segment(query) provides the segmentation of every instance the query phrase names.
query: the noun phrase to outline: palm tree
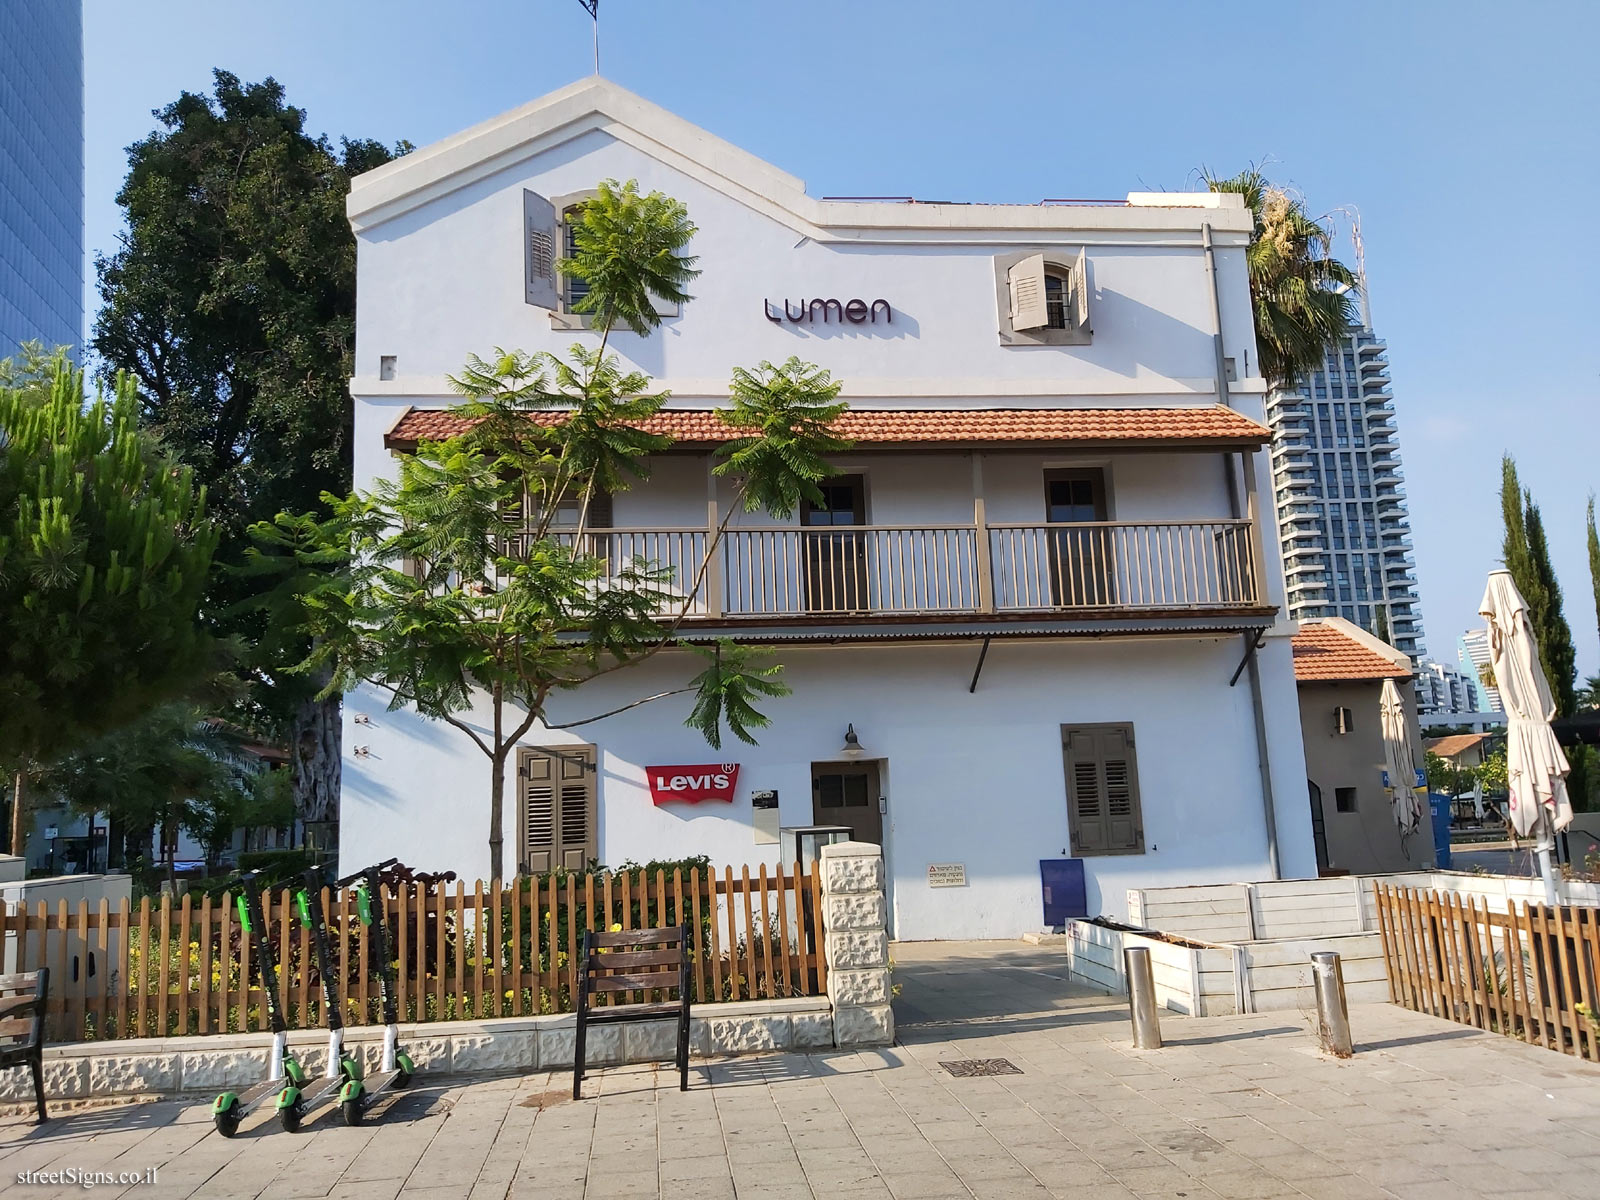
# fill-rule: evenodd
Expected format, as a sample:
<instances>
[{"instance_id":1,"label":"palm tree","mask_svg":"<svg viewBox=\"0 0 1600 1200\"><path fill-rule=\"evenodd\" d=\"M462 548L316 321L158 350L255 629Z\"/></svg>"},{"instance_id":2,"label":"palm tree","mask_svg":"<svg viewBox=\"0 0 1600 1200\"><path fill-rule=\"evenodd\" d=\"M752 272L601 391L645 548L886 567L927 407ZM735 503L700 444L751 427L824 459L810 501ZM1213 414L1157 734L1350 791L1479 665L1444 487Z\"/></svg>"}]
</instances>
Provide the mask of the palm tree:
<instances>
[{"instance_id":1,"label":"palm tree","mask_svg":"<svg viewBox=\"0 0 1600 1200\"><path fill-rule=\"evenodd\" d=\"M1576 702L1578 709L1600 709L1600 674L1588 676L1581 687L1577 689Z\"/></svg>"},{"instance_id":2,"label":"palm tree","mask_svg":"<svg viewBox=\"0 0 1600 1200\"><path fill-rule=\"evenodd\" d=\"M1331 256L1332 230L1306 212L1303 201L1271 183L1258 169L1251 167L1228 179L1202 174L1209 191L1241 194L1254 217L1254 229L1247 256L1261 373L1276 390L1294 386L1302 375L1321 366L1326 354L1358 319L1353 294L1358 279L1343 263Z\"/></svg>"}]
</instances>

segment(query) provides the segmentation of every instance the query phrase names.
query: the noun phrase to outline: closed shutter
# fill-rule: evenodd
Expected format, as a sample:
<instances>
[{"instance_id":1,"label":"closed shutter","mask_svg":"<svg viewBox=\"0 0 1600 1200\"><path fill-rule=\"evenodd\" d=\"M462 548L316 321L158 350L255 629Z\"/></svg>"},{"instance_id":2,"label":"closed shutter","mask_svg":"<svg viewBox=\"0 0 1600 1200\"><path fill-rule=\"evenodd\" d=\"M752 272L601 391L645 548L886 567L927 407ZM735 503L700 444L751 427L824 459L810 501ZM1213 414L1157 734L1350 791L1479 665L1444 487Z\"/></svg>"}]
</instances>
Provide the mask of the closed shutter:
<instances>
[{"instance_id":1,"label":"closed shutter","mask_svg":"<svg viewBox=\"0 0 1600 1200\"><path fill-rule=\"evenodd\" d=\"M1042 328L1049 324L1045 288L1044 255L1036 254L1023 259L1008 270L1007 276L1010 298L1011 326L1014 331Z\"/></svg>"},{"instance_id":2,"label":"closed shutter","mask_svg":"<svg viewBox=\"0 0 1600 1200\"><path fill-rule=\"evenodd\" d=\"M1090 290L1087 266L1086 250L1080 249L1072 276L1073 308L1073 323L1076 328L1084 332L1090 332L1092 328L1090 320Z\"/></svg>"},{"instance_id":3,"label":"closed shutter","mask_svg":"<svg viewBox=\"0 0 1600 1200\"><path fill-rule=\"evenodd\" d=\"M597 488L594 493L590 496L587 515L587 526L591 529L608 529L614 526L613 497L607 490Z\"/></svg>"},{"instance_id":4,"label":"closed shutter","mask_svg":"<svg viewBox=\"0 0 1600 1200\"><path fill-rule=\"evenodd\" d=\"M1143 830L1132 725L1126 724L1063 727L1063 745L1066 771L1071 842L1075 854L1143 853Z\"/></svg>"},{"instance_id":5,"label":"closed shutter","mask_svg":"<svg viewBox=\"0 0 1600 1200\"><path fill-rule=\"evenodd\" d=\"M555 262L558 255L559 224L554 207L545 197L524 189L524 235L526 303L555 311L558 304L558 295Z\"/></svg>"},{"instance_id":6,"label":"closed shutter","mask_svg":"<svg viewBox=\"0 0 1600 1200\"><path fill-rule=\"evenodd\" d=\"M525 749L520 752L519 865L527 874L540 874L558 869L577 871L597 856L597 818L595 755L594 747L574 746L552 751Z\"/></svg>"}]
</instances>

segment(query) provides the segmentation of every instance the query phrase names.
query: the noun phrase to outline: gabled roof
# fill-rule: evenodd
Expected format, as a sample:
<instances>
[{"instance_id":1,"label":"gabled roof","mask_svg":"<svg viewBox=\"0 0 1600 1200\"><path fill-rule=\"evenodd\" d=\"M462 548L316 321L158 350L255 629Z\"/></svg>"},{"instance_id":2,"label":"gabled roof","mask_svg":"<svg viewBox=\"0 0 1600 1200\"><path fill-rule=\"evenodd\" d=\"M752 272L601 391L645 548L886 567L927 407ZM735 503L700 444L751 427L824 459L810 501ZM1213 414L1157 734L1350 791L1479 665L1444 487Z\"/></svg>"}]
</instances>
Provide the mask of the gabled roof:
<instances>
[{"instance_id":1,"label":"gabled roof","mask_svg":"<svg viewBox=\"0 0 1600 1200\"><path fill-rule=\"evenodd\" d=\"M1351 623L1339 618L1328 618L1320 621L1303 623L1291 640L1296 682L1380 682L1386 678L1409 679L1413 672L1404 653L1390 647Z\"/></svg>"},{"instance_id":2,"label":"gabled roof","mask_svg":"<svg viewBox=\"0 0 1600 1200\"><path fill-rule=\"evenodd\" d=\"M1470 733L1443 736L1438 738L1425 739L1424 744L1426 749L1446 758L1453 757L1485 742L1490 740L1493 735L1485 733Z\"/></svg>"},{"instance_id":3,"label":"gabled roof","mask_svg":"<svg viewBox=\"0 0 1600 1200\"><path fill-rule=\"evenodd\" d=\"M600 76L591 76L353 178L346 213L358 233L595 129L602 131L820 241L847 240L852 229L1035 231L1029 241L1050 241L1049 231L1198 230L1204 220L1214 231L1243 245L1251 229L1251 217L1238 195L1205 193L1133 193L1126 204L1075 206L1069 204L1012 205L818 200L807 195L803 181Z\"/></svg>"},{"instance_id":4,"label":"gabled roof","mask_svg":"<svg viewBox=\"0 0 1600 1200\"><path fill-rule=\"evenodd\" d=\"M987 445L1042 446L1119 446L1197 448L1256 446L1269 441L1271 431L1221 404L1175 408L950 410L847 410L834 426L834 432L862 446L921 448ZM647 431L667 435L683 446L713 446L753 432L728 428L710 409L665 409L639 425ZM423 440L440 441L467 431L472 422L447 410L408 409L384 439L389 448L408 448Z\"/></svg>"}]
</instances>

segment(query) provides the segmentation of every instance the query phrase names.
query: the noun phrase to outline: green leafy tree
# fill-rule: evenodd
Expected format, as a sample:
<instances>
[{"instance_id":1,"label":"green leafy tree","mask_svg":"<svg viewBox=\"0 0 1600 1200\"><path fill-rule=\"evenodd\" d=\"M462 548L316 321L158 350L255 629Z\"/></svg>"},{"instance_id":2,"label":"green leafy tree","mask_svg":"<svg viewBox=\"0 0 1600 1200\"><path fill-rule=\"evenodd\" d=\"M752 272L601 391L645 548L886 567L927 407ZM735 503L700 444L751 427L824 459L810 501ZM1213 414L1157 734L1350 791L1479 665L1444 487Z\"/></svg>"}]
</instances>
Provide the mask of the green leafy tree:
<instances>
[{"instance_id":1,"label":"green leafy tree","mask_svg":"<svg viewBox=\"0 0 1600 1200\"><path fill-rule=\"evenodd\" d=\"M1580 709L1592 710L1600 709L1600 674L1588 676L1577 692L1577 702Z\"/></svg>"},{"instance_id":2,"label":"green leafy tree","mask_svg":"<svg viewBox=\"0 0 1600 1200\"><path fill-rule=\"evenodd\" d=\"M1431 750L1425 753L1425 770L1429 790L1454 797L1470 791L1480 776L1477 768L1460 766L1452 760L1439 755Z\"/></svg>"},{"instance_id":3,"label":"green leafy tree","mask_svg":"<svg viewBox=\"0 0 1600 1200\"><path fill-rule=\"evenodd\" d=\"M1241 194L1255 221L1247 255L1257 346L1262 374L1274 388L1292 387L1306 373L1323 365L1326 353L1359 321L1351 290L1357 286L1356 276L1331 253L1333 235L1328 225L1307 213L1302 200L1270 182L1260 170L1251 167L1230 178L1202 175L1209 191Z\"/></svg>"},{"instance_id":4,"label":"green leafy tree","mask_svg":"<svg viewBox=\"0 0 1600 1200\"><path fill-rule=\"evenodd\" d=\"M677 201L609 182L585 205L574 257L561 267L591 285L585 305L596 317L599 347L573 346L566 357L500 351L489 361L473 357L454 381L469 431L440 444L425 443L401 461L397 479L333 504L332 517L284 516L257 531L261 549L254 568L304 582L291 585L304 632L315 644L305 669L330 671L335 689L367 683L468 737L490 761L490 875L502 876L505 766L520 739L535 725L571 730L670 696L694 696L688 723L718 748L725 730L748 742L769 722L759 705L788 691L768 656L728 640L710 647L685 644L678 636L734 511L763 509L786 518L803 499L821 500L817 482L833 472L824 455L845 445L826 431L844 408L829 373L795 360L736 373L723 419L735 435L715 471L733 482L736 501L700 552L667 562L622 557L589 528L588 509L596 494L622 492L648 477L651 457L670 448L671 440L641 429L668 399L604 351L605 340L619 322L646 332L652 323L650 293L688 302L684 287L696 274L684 249L695 230ZM689 651L699 666L677 686L580 719L556 723L546 715L551 698L670 650ZM339 576L307 573L296 564L351 551Z\"/></svg>"},{"instance_id":5,"label":"green leafy tree","mask_svg":"<svg viewBox=\"0 0 1600 1200\"><path fill-rule=\"evenodd\" d=\"M0 761L8 765L13 783L11 851L21 855L26 827L26 780L32 774L157 704L193 689L215 662L218 650L197 619L218 535L190 469L176 465L139 427L139 398L132 380L119 374L110 393L86 402L83 375L58 355L45 375L0 388L0 629Z\"/></svg>"},{"instance_id":6,"label":"green leafy tree","mask_svg":"<svg viewBox=\"0 0 1600 1200\"><path fill-rule=\"evenodd\" d=\"M1508 792L1509 788L1507 758L1506 751L1502 749L1488 754L1478 768L1478 777L1486 793L1504 797Z\"/></svg>"},{"instance_id":7,"label":"green leafy tree","mask_svg":"<svg viewBox=\"0 0 1600 1200\"><path fill-rule=\"evenodd\" d=\"M129 148L129 173L117 197L128 224L116 252L96 260L101 304L91 345L110 369L127 371L140 382L148 424L205 485L223 532L219 561L237 567L248 544L247 526L283 511L314 511L323 492L350 488L352 404L346 388L352 365L355 294L355 243L343 210L351 176L387 162L392 153L375 141L314 138L276 80L245 84L227 71L215 71L212 96L187 92L155 114L161 127ZM275 635L250 589L257 581L224 569L215 575L207 597L208 620L249 647L240 676L255 684L237 717L270 736L287 738L299 805L313 823L336 812L340 765L338 696L315 699L323 682L288 671L307 650Z\"/></svg>"}]
</instances>

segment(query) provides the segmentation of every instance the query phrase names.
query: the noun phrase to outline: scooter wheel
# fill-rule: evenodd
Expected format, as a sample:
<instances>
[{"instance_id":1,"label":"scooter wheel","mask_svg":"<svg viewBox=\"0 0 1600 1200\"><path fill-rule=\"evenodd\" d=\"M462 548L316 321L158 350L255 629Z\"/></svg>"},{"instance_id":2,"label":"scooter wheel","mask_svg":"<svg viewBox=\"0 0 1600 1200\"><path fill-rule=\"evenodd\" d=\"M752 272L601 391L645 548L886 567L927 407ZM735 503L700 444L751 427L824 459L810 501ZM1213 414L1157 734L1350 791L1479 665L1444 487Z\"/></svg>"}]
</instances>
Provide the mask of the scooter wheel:
<instances>
[{"instance_id":1,"label":"scooter wheel","mask_svg":"<svg viewBox=\"0 0 1600 1200\"><path fill-rule=\"evenodd\" d=\"M344 1121L347 1126L356 1126L360 1124L362 1119L363 1106L359 1099L352 1099L342 1103L341 1107Z\"/></svg>"},{"instance_id":2,"label":"scooter wheel","mask_svg":"<svg viewBox=\"0 0 1600 1200\"><path fill-rule=\"evenodd\" d=\"M302 1106L297 1103L277 1111L281 1128L286 1132L293 1133L299 1131L304 1113Z\"/></svg>"},{"instance_id":3,"label":"scooter wheel","mask_svg":"<svg viewBox=\"0 0 1600 1200\"><path fill-rule=\"evenodd\" d=\"M393 1086L398 1089L406 1087L412 1079L411 1074L402 1068L396 1070Z\"/></svg>"},{"instance_id":4,"label":"scooter wheel","mask_svg":"<svg viewBox=\"0 0 1600 1200\"><path fill-rule=\"evenodd\" d=\"M214 1124L220 1135L226 1138L232 1138L238 1130L241 1119L236 1100L226 1108L214 1114Z\"/></svg>"}]
</instances>

